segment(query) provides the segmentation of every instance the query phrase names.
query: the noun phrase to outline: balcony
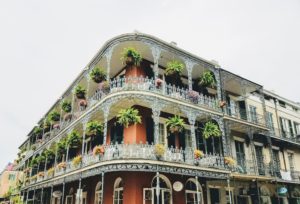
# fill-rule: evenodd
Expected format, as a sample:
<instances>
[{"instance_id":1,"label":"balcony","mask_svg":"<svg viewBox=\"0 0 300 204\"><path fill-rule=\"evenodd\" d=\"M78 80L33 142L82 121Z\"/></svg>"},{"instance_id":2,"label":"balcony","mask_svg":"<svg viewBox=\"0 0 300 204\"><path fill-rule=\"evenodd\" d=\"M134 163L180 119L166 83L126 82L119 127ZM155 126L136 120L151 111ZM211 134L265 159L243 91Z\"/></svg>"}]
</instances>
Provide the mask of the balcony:
<instances>
[{"instance_id":1,"label":"balcony","mask_svg":"<svg viewBox=\"0 0 300 204\"><path fill-rule=\"evenodd\" d=\"M272 136L286 140L291 142L300 143L300 135L296 135L290 132L286 131L276 128L270 128L270 132Z\"/></svg>"},{"instance_id":2,"label":"balcony","mask_svg":"<svg viewBox=\"0 0 300 204\"><path fill-rule=\"evenodd\" d=\"M162 157L158 158L154 152L155 146L147 144L118 144L114 145L108 145L104 147L104 154L100 155L94 155L91 153L83 155L80 165L75 165L71 160L58 164L54 169L53 174L49 175L49 172L44 172L44 176L37 179L37 175L31 177L30 182L29 184L34 184L46 180L71 172L78 170L85 167L108 161L120 160L124 161L129 160L139 160L158 161L163 162L166 166L169 162L173 164L171 165L178 164L188 165L196 167L209 168L223 170L228 170L229 168L224 161L224 157L218 155L208 154L204 154L201 158L197 159L194 157L194 153L192 149L186 149L186 150L171 148L166 148L166 150Z\"/></svg>"},{"instance_id":3,"label":"balcony","mask_svg":"<svg viewBox=\"0 0 300 204\"><path fill-rule=\"evenodd\" d=\"M252 160L238 159L234 158L237 162L237 163L236 167L232 169L234 172L242 174L251 175L267 176L271 176L271 170L270 165L263 163L265 162L260 161L256 162Z\"/></svg>"},{"instance_id":4,"label":"balcony","mask_svg":"<svg viewBox=\"0 0 300 204\"><path fill-rule=\"evenodd\" d=\"M240 109L236 107L237 108L227 107L225 112L227 113L225 114L233 118L245 121L253 124L262 126L266 126L266 124L264 116L259 114L251 114L248 110L244 109Z\"/></svg>"}]
</instances>

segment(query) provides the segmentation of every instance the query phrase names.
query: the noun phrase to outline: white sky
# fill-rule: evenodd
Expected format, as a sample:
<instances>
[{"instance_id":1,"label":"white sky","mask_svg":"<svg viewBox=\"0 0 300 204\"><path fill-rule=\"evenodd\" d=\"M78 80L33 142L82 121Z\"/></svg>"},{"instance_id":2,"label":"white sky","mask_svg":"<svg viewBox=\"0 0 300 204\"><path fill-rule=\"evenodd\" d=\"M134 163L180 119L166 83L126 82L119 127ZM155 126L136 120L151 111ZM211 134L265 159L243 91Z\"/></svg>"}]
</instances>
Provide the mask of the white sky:
<instances>
[{"instance_id":1,"label":"white sky","mask_svg":"<svg viewBox=\"0 0 300 204\"><path fill-rule=\"evenodd\" d=\"M0 99L0 169L16 157L17 147L24 141L27 134L35 124L58 98L103 44L104 42L117 35L135 30L154 35L167 41L175 41L182 48L208 60L215 59L224 68L260 84L266 88L295 101L300 101L299 89L300 85L300 0L294 0L189 0L128 0L124 1L108 0L50 0L12 0L6 1L0 0L0 85L2 92Z\"/></svg>"}]
</instances>

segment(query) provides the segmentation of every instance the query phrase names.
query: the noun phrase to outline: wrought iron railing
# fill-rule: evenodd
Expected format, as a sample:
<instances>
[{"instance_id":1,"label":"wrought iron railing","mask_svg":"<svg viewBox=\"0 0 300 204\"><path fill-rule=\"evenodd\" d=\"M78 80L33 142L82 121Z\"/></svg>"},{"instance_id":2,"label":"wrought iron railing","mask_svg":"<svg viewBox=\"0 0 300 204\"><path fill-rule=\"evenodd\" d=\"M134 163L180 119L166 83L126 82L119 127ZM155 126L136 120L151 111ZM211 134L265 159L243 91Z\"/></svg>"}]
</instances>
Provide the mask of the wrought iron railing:
<instances>
[{"instance_id":1,"label":"wrought iron railing","mask_svg":"<svg viewBox=\"0 0 300 204\"><path fill-rule=\"evenodd\" d=\"M56 165L53 175L49 176L46 170L44 173L44 177L39 177L38 181L30 182L31 184L52 178L63 174L69 172L91 165L101 162L117 160L152 160L157 161L157 160L165 162L170 162L179 164L183 164L223 170L229 170L229 166L225 164L223 156L216 154L204 154L199 158L194 158L194 151L188 147L186 150L171 148L166 148L164 153L161 157L157 157L155 153L155 145L145 144L117 144L113 145L108 145L104 147L104 153L100 155L94 155L91 153L83 155L81 163L77 165L73 164L72 160L65 162L64 161L64 165Z\"/></svg>"},{"instance_id":2,"label":"wrought iron railing","mask_svg":"<svg viewBox=\"0 0 300 204\"><path fill-rule=\"evenodd\" d=\"M270 132L272 136L284 139L289 141L294 142L300 143L300 135L297 135L288 131L283 130L276 128L270 128Z\"/></svg>"},{"instance_id":3,"label":"wrought iron railing","mask_svg":"<svg viewBox=\"0 0 300 204\"><path fill-rule=\"evenodd\" d=\"M266 126L266 124L264 116L259 114L249 113L251 112L245 109L240 109L236 107L235 108L229 107L227 107L226 110L226 114L234 118L240 119L252 123L259 125Z\"/></svg>"}]
</instances>

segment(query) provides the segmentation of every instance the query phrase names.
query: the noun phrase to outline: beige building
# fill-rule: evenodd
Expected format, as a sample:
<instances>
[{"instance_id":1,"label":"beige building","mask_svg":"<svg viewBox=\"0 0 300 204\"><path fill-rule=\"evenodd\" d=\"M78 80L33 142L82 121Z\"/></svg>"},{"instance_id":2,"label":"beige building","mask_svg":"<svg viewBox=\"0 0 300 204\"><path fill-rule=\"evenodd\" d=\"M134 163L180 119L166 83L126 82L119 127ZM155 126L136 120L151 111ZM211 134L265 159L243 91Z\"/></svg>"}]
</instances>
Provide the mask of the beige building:
<instances>
[{"instance_id":1,"label":"beige building","mask_svg":"<svg viewBox=\"0 0 300 204\"><path fill-rule=\"evenodd\" d=\"M23 172L17 171L13 171L5 170L1 173L0 178L0 199L2 199L6 197L7 195L11 195L17 193L18 191L17 187L21 185L22 184L19 182L23 182Z\"/></svg>"}]
</instances>

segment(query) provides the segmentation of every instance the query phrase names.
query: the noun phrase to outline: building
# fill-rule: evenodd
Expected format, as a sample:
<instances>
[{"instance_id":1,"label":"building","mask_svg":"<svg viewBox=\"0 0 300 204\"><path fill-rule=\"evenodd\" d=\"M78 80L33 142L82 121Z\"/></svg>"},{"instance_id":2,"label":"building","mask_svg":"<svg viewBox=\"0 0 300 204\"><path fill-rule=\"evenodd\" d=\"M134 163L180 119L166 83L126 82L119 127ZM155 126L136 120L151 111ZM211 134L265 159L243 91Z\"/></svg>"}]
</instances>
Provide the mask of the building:
<instances>
[{"instance_id":1,"label":"building","mask_svg":"<svg viewBox=\"0 0 300 204\"><path fill-rule=\"evenodd\" d=\"M21 146L16 170L23 170L27 176L21 190L25 203L64 204L82 203L87 204L139 204L226 203L298 203L300 198L299 184L300 166L297 162L300 157L299 144L300 105L263 89L263 86L221 68L215 63L198 57L181 49L174 43L167 43L155 37L139 33L119 35L108 41L88 64L61 97L49 110L32 130Z\"/></svg>"},{"instance_id":2,"label":"building","mask_svg":"<svg viewBox=\"0 0 300 204\"><path fill-rule=\"evenodd\" d=\"M15 195L19 193L19 188L21 185L22 180L23 182L23 172L21 171L14 171L12 170L13 166L11 163L7 165L7 166L2 172L0 176L0 203L4 203L10 200L10 196Z\"/></svg>"}]
</instances>

